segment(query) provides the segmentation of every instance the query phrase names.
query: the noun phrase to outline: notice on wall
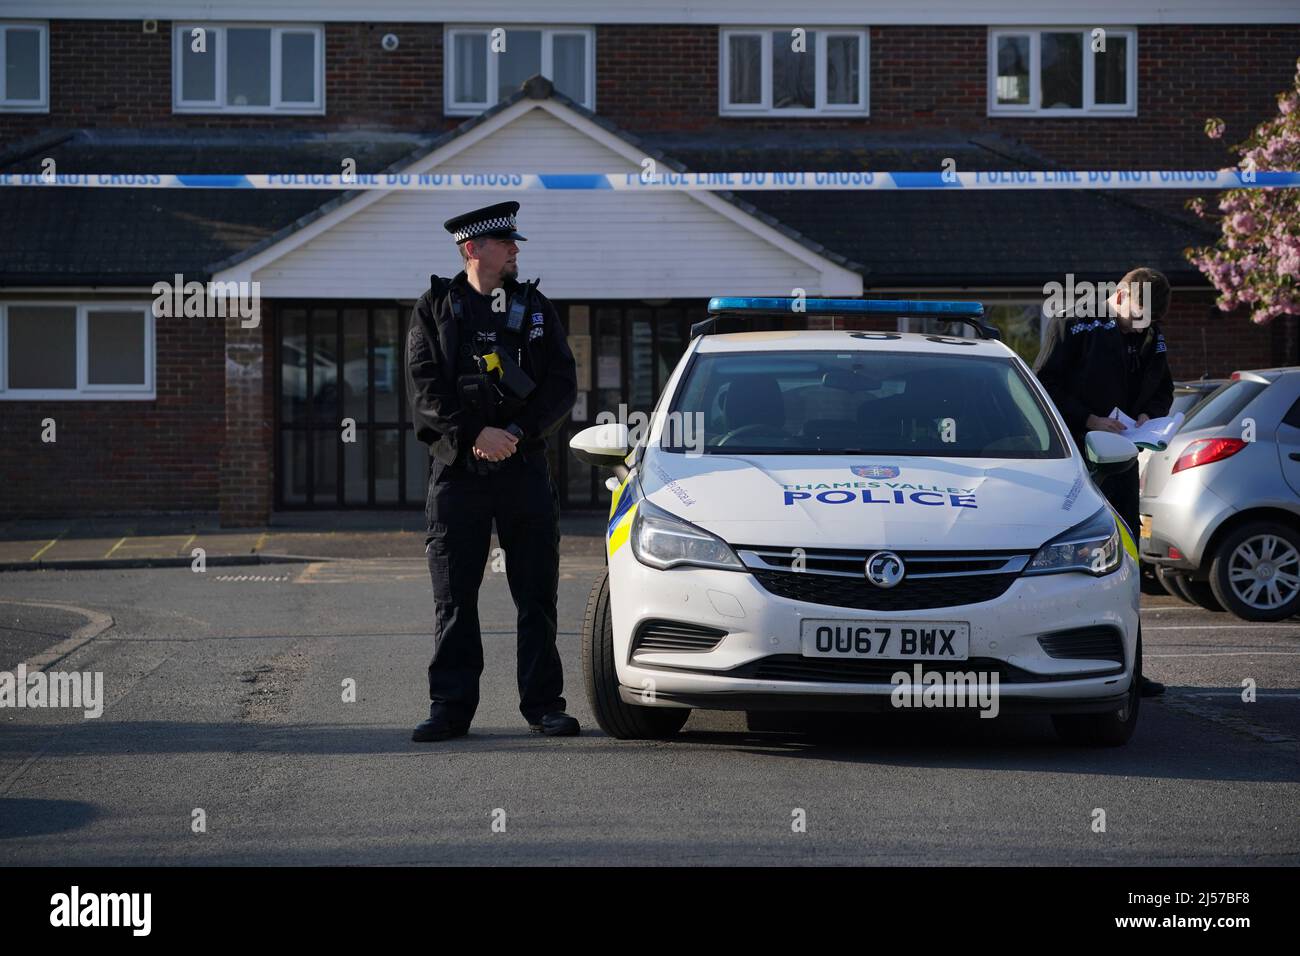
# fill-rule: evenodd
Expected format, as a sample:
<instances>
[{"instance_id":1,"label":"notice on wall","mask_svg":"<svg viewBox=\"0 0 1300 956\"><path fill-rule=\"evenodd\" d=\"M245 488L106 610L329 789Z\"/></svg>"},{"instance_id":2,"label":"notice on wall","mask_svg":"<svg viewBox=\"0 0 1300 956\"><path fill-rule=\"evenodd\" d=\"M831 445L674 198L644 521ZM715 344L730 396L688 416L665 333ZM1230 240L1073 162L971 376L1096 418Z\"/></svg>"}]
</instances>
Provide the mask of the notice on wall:
<instances>
[{"instance_id":1,"label":"notice on wall","mask_svg":"<svg viewBox=\"0 0 1300 956\"><path fill-rule=\"evenodd\" d=\"M570 334L588 335L590 331L590 307L585 305L569 305L568 310L568 318L567 329Z\"/></svg>"},{"instance_id":2,"label":"notice on wall","mask_svg":"<svg viewBox=\"0 0 1300 956\"><path fill-rule=\"evenodd\" d=\"M577 334L569 333L568 342L575 360L577 383L577 388L580 392L591 390L591 336L586 334Z\"/></svg>"}]
</instances>

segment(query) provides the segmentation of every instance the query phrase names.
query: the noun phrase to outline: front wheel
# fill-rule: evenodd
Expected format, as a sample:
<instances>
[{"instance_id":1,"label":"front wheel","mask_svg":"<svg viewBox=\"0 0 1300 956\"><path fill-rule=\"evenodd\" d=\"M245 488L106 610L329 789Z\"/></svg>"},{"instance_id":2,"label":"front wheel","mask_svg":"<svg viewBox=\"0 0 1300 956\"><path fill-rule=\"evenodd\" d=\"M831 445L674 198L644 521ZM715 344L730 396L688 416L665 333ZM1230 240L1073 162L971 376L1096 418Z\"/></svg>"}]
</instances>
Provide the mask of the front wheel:
<instances>
[{"instance_id":1,"label":"front wheel","mask_svg":"<svg viewBox=\"0 0 1300 956\"><path fill-rule=\"evenodd\" d=\"M604 732L617 739L667 739L678 733L689 717L690 708L635 706L621 700L615 664L612 617L609 599L609 573L607 568L602 570L591 591L582 629L582 663L588 700L598 724Z\"/></svg>"},{"instance_id":2,"label":"front wheel","mask_svg":"<svg viewBox=\"0 0 1300 956\"><path fill-rule=\"evenodd\" d=\"M1228 534L1218 546L1211 566L1209 583L1215 595L1225 608L1239 618L1250 621L1276 621L1291 617L1300 611L1300 534L1286 525L1261 521L1246 524Z\"/></svg>"},{"instance_id":3,"label":"front wheel","mask_svg":"<svg viewBox=\"0 0 1300 956\"><path fill-rule=\"evenodd\" d=\"M1067 743L1083 746L1104 747L1124 746L1129 741L1136 727L1140 706L1140 686L1142 678L1142 654L1141 635L1139 629L1133 675L1130 687L1123 705L1115 711L1098 714L1060 714L1052 716L1053 725L1059 737Z\"/></svg>"}]
</instances>

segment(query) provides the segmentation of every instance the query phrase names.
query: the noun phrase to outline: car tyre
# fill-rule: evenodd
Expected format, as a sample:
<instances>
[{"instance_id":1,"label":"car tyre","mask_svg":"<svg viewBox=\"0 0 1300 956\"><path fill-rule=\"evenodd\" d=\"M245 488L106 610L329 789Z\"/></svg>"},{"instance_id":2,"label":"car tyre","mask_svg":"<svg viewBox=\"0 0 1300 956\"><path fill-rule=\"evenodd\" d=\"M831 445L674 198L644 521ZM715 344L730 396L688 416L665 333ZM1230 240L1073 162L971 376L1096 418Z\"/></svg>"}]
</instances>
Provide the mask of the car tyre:
<instances>
[{"instance_id":1,"label":"car tyre","mask_svg":"<svg viewBox=\"0 0 1300 956\"><path fill-rule=\"evenodd\" d=\"M1300 533L1285 525L1259 521L1248 523L1232 531L1219 543L1210 567L1209 583L1214 595L1229 612L1244 620L1262 622L1283 620L1300 612ZM1241 575L1265 560L1270 562L1279 603L1267 607L1270 588L1265 583L1259 596L1265 599L1265 605L1250 599L1253 584L1252 579Z\"/></svg>"},{"instance_id":2,"label":"car tyre","mask_svg":"<svg viewBox=\"0 0 1300 956\"><path fill-rule=\"evenodd\" d=\"M670 738L679 732L689 717L691 709L672 707L646 707L627 704L621 699L615 664L612 617L609 600L609 573L606 567L591 588L582 631L582 663L588 700L597 722L604 732L618 739L650 740Z\"/></svg>"},{"instance_id":3,"label":"car tyre","mask_svg":"<svg viewBox=\"0 0 1300 956\"><path fill-rule=\"evenodd\" d=\"M1114 747L1126 745L1134 733L1137 724L1141 702L1140 689L1142 674L1142 653L1141 634L1139 629L1132 680L1124 704L1115 711L1096 714L1059 714L1051 716L1054 728L1059 737L1067 743L1080 746L1101 747Z\"/></svg>"},{"instance_id":4,"label":"car tyre","mask_svg":"<svg viewBox=\"0 0 1300 956\"><path fill-rule=\"evenodd\" d=\"M1186 574L1178 574L1178 582L1187 598L1195 605L1208 611L1219 613L1224 612L1225 608L1216 595L1208 581L1200 581L1189 578Z\"/></svg>"}]
</instances>

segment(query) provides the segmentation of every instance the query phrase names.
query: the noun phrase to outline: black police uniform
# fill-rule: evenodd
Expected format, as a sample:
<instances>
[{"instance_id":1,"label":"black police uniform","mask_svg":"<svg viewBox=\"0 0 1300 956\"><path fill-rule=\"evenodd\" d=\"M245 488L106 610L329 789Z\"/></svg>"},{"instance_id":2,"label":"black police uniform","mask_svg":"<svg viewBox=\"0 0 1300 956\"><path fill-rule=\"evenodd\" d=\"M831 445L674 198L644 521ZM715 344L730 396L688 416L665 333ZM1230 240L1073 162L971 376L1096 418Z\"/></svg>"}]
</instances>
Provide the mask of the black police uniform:
<instances>
[{"instance_id":1,"label":"black police uniform","mask_svg":"<svg viewBox=\"0 0 1300 956\"><path fill-rule=\"evenodd\" d=\"M1078 445L1083 448L1089 414L1107 418L1116 406L1135 420L1141 413L1155 419L1168 415L1173 399L1173 381L1168 365L1166 342L1158 322L1152 321L1146 329L1123 332L1115 318L1057 318L1051 322L1034 370L1059 409ZM1126 471L1104 477L1098 487L1124 519L1134 536L1138 535L1139 507L1138 467L1136 461Z\"/></svg>"},{"instance_id":2,"label":"black police uniform","mask_svg":"<svg viewBox=\"0 0 1300 956\"><path fill-rule=\"evenodd\" d=\"M568 418L576 398L576 366L554 305L531 284L503 281L508 303L523 302L522 325L517 332L506 327L509 312L494 312L491 298L475 291L463 271L448 281L435 276L412 312L407 339L406 384L417 438L430 445L432 459L426 504L426 548L435 601L435 651L428 669L431 714L444 716L459 734L468 728L478 704L483 659L477 603L494 521L504 554L506 578L517 609L517 673L521 713L536 730L543 716L564 710L562 666L556 646L558 570L558 498L548 472L545 440ZM466 378L482 372L475 359L495 348L509 356L536 384L526 401L502 400L488 407L471 403L461 390ZM521 436L513 454L500 463L482 462L471 451L483 426L515 427Z\"/></svg>"}]
</instances>

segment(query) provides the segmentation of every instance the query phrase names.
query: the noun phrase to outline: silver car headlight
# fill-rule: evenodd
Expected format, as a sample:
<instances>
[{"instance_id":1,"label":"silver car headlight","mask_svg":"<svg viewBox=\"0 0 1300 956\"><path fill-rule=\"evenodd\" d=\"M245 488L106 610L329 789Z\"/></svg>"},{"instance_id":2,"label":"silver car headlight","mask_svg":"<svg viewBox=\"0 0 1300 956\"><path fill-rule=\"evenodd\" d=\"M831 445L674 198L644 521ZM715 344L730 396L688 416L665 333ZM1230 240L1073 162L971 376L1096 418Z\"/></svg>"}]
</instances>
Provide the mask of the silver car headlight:
<instances>
[{"instance_id":1,"label":"silver car headlight","mask_svg":"<svg viewBox=\"0 0 1300 956\"><path fill-rule=\"evenodd\" d=\"M1114 571L1121 565L1123 553L1118 525L1109 508L1103 507L1087 520L1073 527L1041 547L1023 571L1027 575L1072 572L1082 572L1101 577Z\"/></svg>"},{"instance_id":2,"label":"silver car headlight","mask_svg":"<svg viewBox=\"0 0 1300 956\"><path fill-rule=\"evenodd\" d=\"M744 571L745 567L728 545L718 537L643 500L639 505L630 534L630 541L634 555L642 563L658 569L666 569L681 565L686 565Z\"/></svg>"}]
</instances>

